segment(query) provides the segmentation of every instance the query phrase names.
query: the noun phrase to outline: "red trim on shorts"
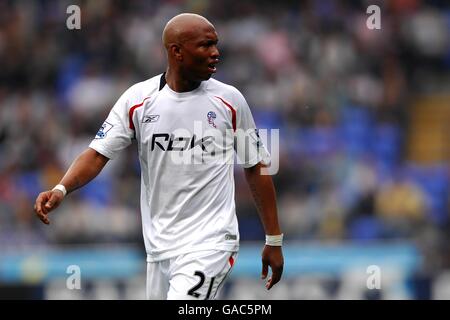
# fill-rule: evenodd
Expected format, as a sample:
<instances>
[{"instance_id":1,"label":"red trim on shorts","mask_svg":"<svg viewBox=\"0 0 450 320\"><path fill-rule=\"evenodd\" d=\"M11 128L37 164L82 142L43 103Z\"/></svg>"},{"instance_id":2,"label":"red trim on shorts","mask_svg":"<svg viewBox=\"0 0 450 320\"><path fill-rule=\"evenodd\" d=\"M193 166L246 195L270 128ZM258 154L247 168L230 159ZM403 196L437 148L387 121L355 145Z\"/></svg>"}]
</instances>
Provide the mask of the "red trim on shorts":
<instances>
[{"instance_id":1,"label":"red trim on shorts","mask_svg":"<svg viewBox=\"0 0 450 320\"><path fill-rule=\"evenodd\" d=\"M231 266L232 268L234 264L234 260L232 256L230 256L229 261L229 262Z\"/></svg>"},{"instance_id":2,"label":"red trim on shorts","mask_svg":"<svg viewBox=\"0 0 450 320\"><path fill-rule=\"evenodd\" d=\"M144 104L145 100L149 99L151 97L147 97L139 104L135 105L130 108L129 113L129 128L133 130L135 129L134 124L132 119L133 115L135 109L142 106Z\"/></svg>"},{"instance_id":3,"label":"red trim on shorts","mask_svg":"<svg viewBox=\"0 0 450 320\"><path fill-rule=\"evenodd\" d=\"M232 114L232 123L233 131L236 131L236 112L235 108L234 108L227 102L222 98L220 98L222 97L214 96L219 99L231 110Z\"/></svg>"}]
</instances>

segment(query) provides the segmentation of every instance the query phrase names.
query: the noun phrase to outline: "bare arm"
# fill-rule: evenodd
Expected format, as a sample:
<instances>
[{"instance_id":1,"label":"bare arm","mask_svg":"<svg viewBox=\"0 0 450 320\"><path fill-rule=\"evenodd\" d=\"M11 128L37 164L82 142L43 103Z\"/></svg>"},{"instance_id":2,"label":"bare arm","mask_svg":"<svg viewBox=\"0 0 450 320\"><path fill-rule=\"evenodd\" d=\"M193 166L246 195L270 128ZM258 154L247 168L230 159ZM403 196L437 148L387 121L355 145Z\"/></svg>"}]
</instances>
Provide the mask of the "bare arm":
<instances>
[{"instance_id":1,"label":"bare arm","mask_svg":"<svg viewBox=\"0 0 450 320\"><path fill-rule=\"evenodd\" d=\"M69 193L85 185L97 176L101 171L109 159L91 148L88 148L76 158L62 179L59 184L64 185L68 193ZM64 197L62 192L58 190L53 191L49 190L39 194L36 200L34 208L36 214L44 224L49 224L48 213L59 206Z\"/></svg>"},{"instance_id":2,"label":"bare arm","mask_svg":"<svg viewBox=\"0 0 450 320\"><path fill-rule=\"evenodd\" d=\"M252 167L245 169L245 177L250 188L262 223L265 231L266 235L280 235L281 232L278 220L276 201L275 189L270 175L261 175L260 171L264 169L260 163ZM262 278L265 279L268 273L268 266L270 266L272 270L272 276L268 281L265 288L269 289L281 279L284 264L281 246L271 246L265 245L262 254Z\"/></svg>"},{"instance_id":3,"label":"bare arm","mask_svg":"<svg viewBox=\"0 0 450 320\"><path fill-rule=\"evenodd\" d=\"M79 155L77 159L71 165L62 179L60 183L66 187L68 193L69 193L83 186L89 182L97 176L101 171L108 161L109 159L91 148L87 148L84 152Z\"/></svg>"}]
</instances>

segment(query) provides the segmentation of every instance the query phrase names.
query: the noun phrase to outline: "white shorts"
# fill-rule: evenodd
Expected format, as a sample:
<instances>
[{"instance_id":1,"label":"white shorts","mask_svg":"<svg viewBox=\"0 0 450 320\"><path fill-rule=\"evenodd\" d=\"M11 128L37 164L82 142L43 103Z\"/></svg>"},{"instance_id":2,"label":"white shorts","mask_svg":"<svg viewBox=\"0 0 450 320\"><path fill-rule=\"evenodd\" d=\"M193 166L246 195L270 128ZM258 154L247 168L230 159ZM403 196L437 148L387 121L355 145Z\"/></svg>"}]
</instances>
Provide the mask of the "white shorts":
<instances>
[{"instance_id":1,"label":"white shorts","mask_svg":"<svg viewBox=\"0 0 450 320\"><path fill-rule=\"evenodd\" d=\"M147 299L156 300L202 300L215 299L223 284L226 278L230 272L237 257L237 252L231 252L212 250L205 250L188 253L169 259L156 262L147 262Z\"/></svg>"}]
</instances>

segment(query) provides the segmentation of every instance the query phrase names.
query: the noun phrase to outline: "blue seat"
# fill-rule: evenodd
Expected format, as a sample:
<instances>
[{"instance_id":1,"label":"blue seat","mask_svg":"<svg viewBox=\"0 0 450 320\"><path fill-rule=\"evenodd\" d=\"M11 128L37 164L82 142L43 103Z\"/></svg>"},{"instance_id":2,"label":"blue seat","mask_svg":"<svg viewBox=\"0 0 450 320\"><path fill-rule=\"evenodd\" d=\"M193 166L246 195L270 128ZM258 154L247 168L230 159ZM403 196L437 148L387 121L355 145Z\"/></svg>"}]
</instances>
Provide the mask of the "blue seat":
<instances>
[{"instance_id":1,"label":"blue seat","mask_svg":"<svg viewBox=\"0 0 450 320\"><path fill-rule=\"evenodd\" d=\"M113 184L110 178L99 176L86 185L80 189L80 194L81 199L89 202L92 204L99 206L108 206L112 201L112 196L115 194L112 189Z\"/></svg>"},{"instance_id":2,"label":"blue seat","mask_svg":"<svg viewBox=\"0 0 450 320\"><path fill-rule=\"evenodd\" d=\"M41 181L41 175L36 171L27 171L29 172L24 172L17 175L15 179L16 187L22 192L29 198L34 200L37 195L42 192L43 188Z\"/></svg>"},{"instance_id":3,"label":"blue seat","mask_svg":"<svg viewBox=\"0 0 450 320\"><path fill-rule=\"evenodd\" d=\"M339 137L343 144L344 150L350 155L357 155L366 154L370 152L371 133L373 129L373 122L372 115L369 109L362 107L348 106L343 109L339 124Z\"/></svg>"},{"instance_id":4,"label":"blue seat","mask_svg":"<svg viewBox=\"0 0 450 320\"><path fill-rule=\"evenodd\" d=\"M384 227L382 223L378 218L370 216L365 217L359 217L352 221L348 227L348 236L354 241L365 241L382 239L384 236Z\"/></svg>"},{"instance_id":5,"label":"blue seat","mask_svg":"<svg viewBox=\"0 0 450 320\"><path fill-rule=\"evenodd\" d=\"M279 129L283 127L284 126L283 124L282 117L281 113L277 111L267 110L259 110L256 108L252 110L252 112L256 126L261 129Z\"/></svg>"},{"instance_id":6,"label":"blue seat","mask_svg":"<svg viewBox=\"0 0 450 320\"><path fill-rule=\"evenodd\" d=\"M393 124L382 124L377 126L376 130L373 131L372 141L371 141L373 153L378 165L384 168L388 169L394 167L398 162L400 158L401 146L401 132L399 127Z\"/></svg>"},{"instance_id":7,"label":"blue seat","mask_svg":"<svg viewBox=\"0 0 450 320\"><path fill-rule=\"evenodd\" d=\"M306 136L304 140L308 142L308 152L310 156L316 158L320 159L325 156L338 150L339 148L339 143L335 128L319 127L308 129L305 131Z\"/></svg>"}]
</instances>

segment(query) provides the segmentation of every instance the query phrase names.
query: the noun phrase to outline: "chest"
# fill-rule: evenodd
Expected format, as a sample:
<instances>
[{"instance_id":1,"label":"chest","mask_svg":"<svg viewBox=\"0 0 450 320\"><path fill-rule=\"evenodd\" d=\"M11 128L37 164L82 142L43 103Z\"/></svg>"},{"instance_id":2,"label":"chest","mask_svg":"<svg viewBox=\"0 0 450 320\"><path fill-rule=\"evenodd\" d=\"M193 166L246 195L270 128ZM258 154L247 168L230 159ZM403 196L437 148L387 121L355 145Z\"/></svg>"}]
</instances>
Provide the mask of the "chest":
<instances>
[{"instance_id":1,"label":"chest","mask_svg":"<svg viewBox=\"0 0 450 320\"><path fill-rule=\"evenodd\" d=\"M231 110L225 106L221 100L211 96L204 95L187 99L172 99L162 96L157 97L154 99L149 99L137 113L138 129L136 132L136 137L141 144L148 147L150 151L184 151L194 149L199 149L206 151L212 148L216 149L228 149L232 147L233 142L232 138L233 132L233 114Z\"/></svg>"}]
</instances>

